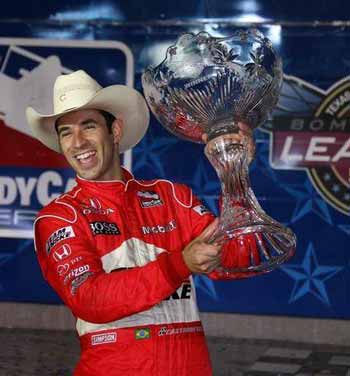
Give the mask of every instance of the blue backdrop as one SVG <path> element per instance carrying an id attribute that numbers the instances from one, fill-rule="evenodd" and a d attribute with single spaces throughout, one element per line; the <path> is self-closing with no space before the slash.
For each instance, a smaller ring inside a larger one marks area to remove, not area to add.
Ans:
<path id="1" fill-rule="evenodd" d="M 350 10 L 347 2 L 309 1 L 307 7 L 284 1 L 194 1 L 181 1 L 174 2 L 150 1 L 141 7 L 138 1 L 119 2 L 63 1 L 44 6 L 29 1 L 19 7 L 14 1 L 3 8 L 0 22 L 0 138 L 3 151 L 0 164 L 0 301 L 58 303 L 59 299 L 43 280 L 34 254 L 31 227 L 36 210 L 75 183 L 74 177 L 61 158 L 46 150 L 30 137 L 24 117 L 24 108 L 30 103 L 49 112 L 47 100 L 51 95 L 44 93 L 59 73 L 84 68 L 103 85 L 119 83 L 133 85 L 141 91 L 140 76 L 147 65 L 159 63 L 164 56 L 166 48 L 175 41 L 179 34 L 186 31 L 197 32 L 204 30 L 216 36 L 227 36 L 238 28 L 256 26 L 270 38 L 283 59 L 285 75 L 281 98 L 272 119 L 256 132 L 257 156 L 250 169 L 252 185 L 259 201 L 268 214 L 295 230 L 298 240 L 297 253 L 289 263 L 266 275 L 244 280 L 225 282 L 214 282 L 204 277 L 196 277 L 197 289 L 200 308 L 205 311 L 339 318 L 350 318 L 349 278 L 350 196 L 349 183 L 350 153 L 350 26 L 345 16 Z M 138 178 L 163 177 L 188 184 L 213 211 L 217 211 L 219 184 L 214 171 L 203 154 L 203 146 L 180 140 L 169 134 L 152 118 L 146 137 L 124 160 Z"/>

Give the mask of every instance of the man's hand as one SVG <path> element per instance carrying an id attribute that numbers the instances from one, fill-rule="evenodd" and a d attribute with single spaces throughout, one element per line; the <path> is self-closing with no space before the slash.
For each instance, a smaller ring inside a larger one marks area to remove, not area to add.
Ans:
<path id="1" fill-rule="evenodd" d="M 220 264 L 221 252 L 222 245 L 212 244 L 207 243 L 217 227 L 218 223 L 218 219 L 215 219 L 212 223 L 207 226 L 201 234 L 187 245 L 183 251 L 183 257 L 186 264 L 190 270 L 194 273 L 203 273 L 207 274 L 211 272 Z"/>
<path id="2" fill-rule="evenodd" d="M 217 137 L 208 142 L 208 138 L 207 133 L 203 134 L 202 139 L 204 143 L 208 143 L 208 147 L 212 143 L 213 147 L 215 147 L 215 139 L 220 138 L 231 141 L 233 143 L 242 143 L 246 145 L 248 153 L 248 162 L 251 163 L 255 156 L 255 144 L 253 136 L 253 129 L 246 124 L 242 122 L 238 122 L 239 129 L 238 133 L 232 133 L 220 136 Z"/>

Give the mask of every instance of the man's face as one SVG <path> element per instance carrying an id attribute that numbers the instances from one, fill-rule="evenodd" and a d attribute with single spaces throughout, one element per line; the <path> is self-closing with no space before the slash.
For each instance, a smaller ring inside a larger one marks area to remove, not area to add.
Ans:
<path id="1" fill-rule="evenodd" d="M 58 119 L 57 123 L 58 137 L 61 150 L 68 162 L 80 177 L 90 180 L 114 180 L 115 171 L 119 167 L 118 148 L 114 141 L 113 135 L 108 129 L 103 115 L 98 110 L 79 110 L 64 115 Z"/>

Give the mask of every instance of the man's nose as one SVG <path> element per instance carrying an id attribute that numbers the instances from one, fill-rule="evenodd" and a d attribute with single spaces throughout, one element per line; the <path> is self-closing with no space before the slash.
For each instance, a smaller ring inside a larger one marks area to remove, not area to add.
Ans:
<path id="1" fill-rule="evenodd" d="M 73 133 L 73 138 L 72 142 L 73 144 L 72 146 L 76 148 L 79 148 L 83 146 L 86 141 L 86 140 L 83 133 L 81 129 L 75 129 Z"/>

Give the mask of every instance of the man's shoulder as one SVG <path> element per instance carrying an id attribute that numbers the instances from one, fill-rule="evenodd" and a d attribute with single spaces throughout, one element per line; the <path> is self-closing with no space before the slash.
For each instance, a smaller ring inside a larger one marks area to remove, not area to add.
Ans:
<path id="1" fill-rule="evenodd" d="M 80 190 L 76 187 L 73 187 L 70 191 L 63 193 L 54 199 L 42 208 L 37 214 L 37 218 L 48 217 L 61 217 L 67 219 L 71 218 L 72 216 L 76 217 L 76 197 Z"/>

